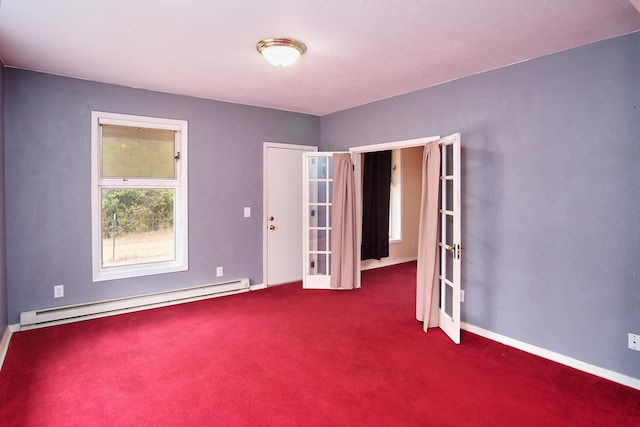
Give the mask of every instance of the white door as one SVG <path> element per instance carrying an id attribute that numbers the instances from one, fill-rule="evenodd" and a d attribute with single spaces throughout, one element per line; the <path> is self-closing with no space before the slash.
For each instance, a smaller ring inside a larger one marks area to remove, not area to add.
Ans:
<path id="1" fill-rule="evenodd" d="M 303 289 L 330 289 L 330 260 L 331 250 L 330 246 L 331 228 L 331 221 L 330 217 L 333 191 L 333 152 L 315 152 L 303 154 L 303 185 L 302 194 L 303 226 L 302 230 L 303 252 L 302 268 L 303 272 Z"/>
<path id="2" fill-rule="evenodd" d="M 264 230 L 263 246 L 264 258 L 263 262 L 264 268 L 263 275 L 266 286 L 293 282 L 302 280 L 301 258 L 302 226 L 302 217 L 300 211 L 300 207 L 302 203 L 302 156 L 305 151 L 317 151 L 317 147 L 272 143 L 264 143 L 264 174 L 265 180 L 263 210 L 265 217 L 263 222 Z"/>
<path id="3" fill-rule="evenodd" d="M 440 140 L 441 153 L 440 192 L 441 196 L 440 219 L 440 237 L 439 241 L 440 255 L 440 268 L 439 279 L 440 293 L 439 316 L 439 326 L 456 344 L 460 344 L 460 305 L 461 271 L 461 181 L 460 134 L 454 134 Z"/>

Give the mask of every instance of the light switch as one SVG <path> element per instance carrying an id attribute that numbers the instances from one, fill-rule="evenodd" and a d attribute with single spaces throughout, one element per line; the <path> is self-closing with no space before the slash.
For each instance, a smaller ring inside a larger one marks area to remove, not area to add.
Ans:
<path id="1" fill-rule="evenodd" d="M 246 218 L 251 217 L 251 208 L 249 207 L 244 207 L 244 217 Z"/>

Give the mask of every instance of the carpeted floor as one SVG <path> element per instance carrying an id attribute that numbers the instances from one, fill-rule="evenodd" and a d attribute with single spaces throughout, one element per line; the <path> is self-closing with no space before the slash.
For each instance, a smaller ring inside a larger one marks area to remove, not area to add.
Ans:
<path id="1" fill-rule="evenodd" d="M 363 272 L 363 288 L 356 291 L 302 290 L 300 284 L 283 285 L 256 292 L 29 331 L 14 333 L 0 377 L 0 426 L 453 426 L 640 426 L 640 392 L 463 332 L 462 345 L 455 346 L 437 329 L 425 334 L 414 317 L 415 263 Z"/>

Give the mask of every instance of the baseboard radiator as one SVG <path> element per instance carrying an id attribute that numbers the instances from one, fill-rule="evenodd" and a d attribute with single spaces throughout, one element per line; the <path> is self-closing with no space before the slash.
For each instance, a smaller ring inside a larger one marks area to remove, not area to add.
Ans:
<path id="1" fill-rule="evenodd" d="M 171 291 L 148 294 L 60 307 L 22 312 L 20 316 L 20 329 L 24 330 L 84 320 L 135 311 L 172 305 L 245 292 L 249 291 L 249 279 L 245 278 L 238 280 L 180 289 Z"/>

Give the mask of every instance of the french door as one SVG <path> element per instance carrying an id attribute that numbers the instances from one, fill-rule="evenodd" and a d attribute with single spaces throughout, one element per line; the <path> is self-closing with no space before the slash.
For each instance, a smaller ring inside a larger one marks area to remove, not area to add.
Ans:
<path id="1" fill-rule="evenodd" d="M 302 205 L 303 219 L 303 289 L 330 289 L 330 262 L 331 250 L 330 246 L 331 230 L 331 212 L 333 189 L 333 152 L 312 152 L 303 154 L 303 201 Z"/>
<path id="2" fill-rule="evenodd" d="M 439 288 L 440 292 L 439 311 L 439 326 L 456 344 L 460 344 L 461 248 L 461 184 L 460 174 L 461 170 L 460 145 L 460 134 L 454 134 L 440 140 L 441 159 L 440 178 L 440 196 L 439 221 L 440 225 L 439 248 Z"/>
<path id="3" fill-rule="evenodd" d="M 460 343 L 461 243 L 461 181 L 460 134 L 454 134 L 444 138 L 434 137 L 352 148 L 350 151 L 354 154 L 356 193 L 356 202 L 359 219 L 361 210 L 361 180 L 360 155 L 365 152 L 419 146 L 435 140 L 439 142 L 441 153 L 440 184 L 441 205 L 439 209 L 439 279 L 436 285 L 439 286 L 439 327 L 456 343 Z M 333 191 L 333 152 L 316 152 L 303 154 L 303 237 L 304 245 L 303 268 L 303 289 L 330 289 L 331 267 L 330 263 L 331 211 Z M 361 227 L 358 227 L 358 247 L 361 242 Z"/>

